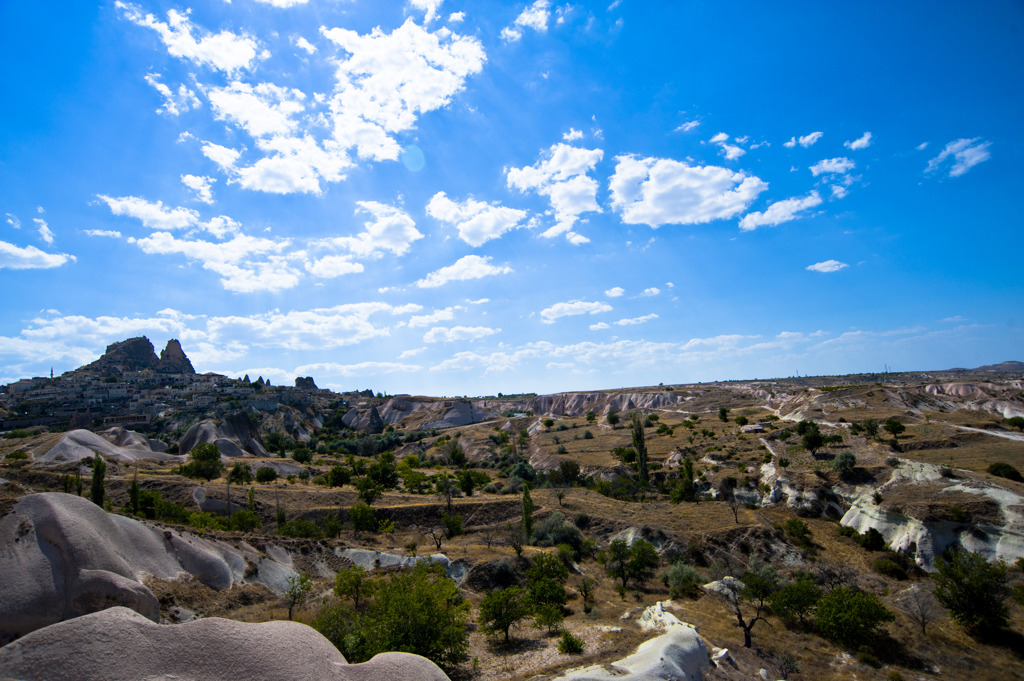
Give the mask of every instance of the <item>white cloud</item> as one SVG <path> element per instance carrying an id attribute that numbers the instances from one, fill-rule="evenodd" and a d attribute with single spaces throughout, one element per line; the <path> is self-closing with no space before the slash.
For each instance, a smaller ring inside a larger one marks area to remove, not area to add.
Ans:
<path id="1" fill-rule="evenodd" d="M 444 1 L 442 0 L 409 0 L 409 5 L 424 12 L 424 24 L 429 24 L 437 17 L 438 9 Z"/>
<path id="2" fill-rule="evenodd" d="M 520 168 L 507 168 L 506 173 L 507 185 L 522 192 L 533 191 L 548 198 L 553 209 L 556 224 L 542 233 L 542 237 L 551 238 L 564 234 L 574 246 L 587 242 L 587 238 L 573 231 L 574 226 L 583 212 L 602 212 L 596 198 L 598 182 L 588 175 L 604 155 L 602 149 L 585 149 L 561 143 L 557 143 L 544 153 L 539 161 L 531 166 Z"/>
<path id="3" fill-rule="evenodd" d="M 837 199 L 841 199 L 846 197 L 849 192 L 846 186 L 839 184 L 835 184 L 830 187 L 833 197 Z"/>
<path id="4" fill-rule="evenodd" d="M 55 240 L 55 235 L 49 227 L 46 221 L 40 218 L 33 218 L 33 222 L 36 224 L 39 237 L 48 245 L 53 245 Z"/>
<path id="5" fill-rule="evenodd" d="M 398 359 L 405 359 L 419 355 L 426 351 L 428 347 L 424 346 L 422 347 L 416 348 L 403 351 L 399 356 Z"/>
<path id="6" fill-rule="evenodd" d="M 471 198 L 461 202 L 451 201 L 444 192 L 439 192 L 431 198 L 426 208 L 427 215 L 456 227 L 462 240 L 471 246 L 478 247 L 490 240 L 500 238 L 505 232 L 521 227 L 523 221 L 527 216 L 526 211 L 478 201 Z"/>
<path id="7" fill-rule="evenodd" d="M 308 0 L 257 0 L 258 2 L 280 8 L 287 8 L 307 4 Z"/>
<path id="8" fill-rule="evenodd" d="M 779 201 L 772 204 L 763 212 L 752 212 L 744 216 L 739 223 L 740 230 L 750 231 L 762 226 L 773 226 L 796 219 L 798 213 L 821 204 L 822 200 L 817 191 L 812 191 L 808 196 L 800 198 L 792 198 Z"/>
<path id="9" fill-rule="evenodd" d="M 422 239 L 424 235 L 415 228 L 415 223 L 409 215 L 399 208 L 372 201 L 359 201 L 356 213 L 368 213 L 373 219 L 364 223 L 364 231 L 352 237 L 336 237 L 315 242 L 319 246 L 327 246 L 346 249 L 356 256 L 367 258 L 376 258 L 382 256 L 385 251 L 401 256 L 407 253 L 415 241 Z"/>
<path id="10" fill-rule="evenodd" d="M 241 128 L 254 138 L 277 136 L 289 136 L 296 131 L 299 122 L 293 118 L 305 110 L 303 102 L 306 94 L 296 89 L 286 88 L 267 83 L 254 85 L 236 80 L 224 87 L 212 88 L 206 93 L 217 119 L 230 122 Z"/>
<path id="11" fill-rule="evenodd" d="M 618 326 L 626 326 L 639 325 L 658 318 L 660 316 L 654 312 L 650 314 L 633 318 L 623 318 L 613 323 Z"/>
<path id="12" fill-rule="evenodd" d="M 448 23 L 461 23 L 465 18 L 465 13 L 461 11 L 450 14 L 448 18 Z"/>
<path id="13" fill-rule="evenodd" d="M 140 26 L 147 27 L 156 31 L 171 56 L 192 61 L 197 64 L 206 65 L 229 74 L 252 67 L 257 60 L 265 56 L 256 40 L 249 36 L 236 34 L 226 30 L 212 34 L 197 28 L 189 19 L 189 12 L 182 12 L 172 9 L 167 12 L 168 22 L 162 22 L 152 14 L 144 14 L 138 6 L 118 0 L 115 5 L 126 19 Z"/>
<path id="14" fill-rule="evenodd" d="M 207 142 L 202 145 L 201 150 L 204 155 L 209 159 L 225 170 L 232 169 L 242 152 L 213 143 Z"/>
<path id="15" fill-rule="evenodd" d="M 605 330 L 611 328 L 609 324 L 605 322 L 599 322 L 594 324 L 589 325 L 589 329 L 593 331 L 601 330 Z"/>
<path id="16" fill-rule="evenodd" d="M 316 53 L 318 48 L 309 41 L 303 36 L 298 36 L 295 40 L 295 45 L 310 55 Z"/>
<path id="17" fill-rule="evenodd" d="M 19 219 L 14 215 L 10 213 L 5 213 L 6 221 L 8 225 L 15 229 L 21 229 L 21 223 Z"/>
<path id="18" fill-rule="evenodd" d="M 571 142 L 583 139 L 584 135 L 582 131 L 574 128 L 570 128 L 568 132 L 562 134 L 564 141 Z"/>
<path id="19" fill-rule="evenodd" d="M 823 136 L 823 132 L 817 131 L 797 138 L 793 137 L 789 141 L 784 143 L 784 146 L 788 148 L 793 148 L 798 144 L 803 147 L 807 148 L 813 145 Z"/>
<path id="20" fill-rule="evenodd" d="M 187 174 L 180 177 L 182 183 L 194 192 L 195 199 L 200 202 L 207 204 L 213 204 L 212 186 L 216 179 L 211 177 Z"/>
<path id="21" fill-rule="evenodd" d="M 450 342 L 468 340 L 475 340 L 498 333 L 501 329 L 494 329 L 486 327 L 471 327 L 457 326 L 452 328 L 434 327 L 423 336 L 423 341 L 427 343 Z"/>
<path id="22" fill-rule="evenodd" d="M 541 311 L 542 322 L 548 324 L 554 323 L 557 319 L 568 316 L 574 316 L 586 314 L 597 314 L 613 310 L 612 306 L 602 302 L 591 302 L 580 300 L 557 303 Z"/>
<path id="23" fill-rule="evenodd" d="M 145 227 L 156 230 L 171 230 L 188 228 L 197 225 L 200 219 L 199 213 L 194 210 L 180 207 L 174 208 L 165 207 L 162 201 L 151 202 L 139 197 L 130 196 L 124 197 L 112 197 L 98 194 L 97 198 L 105 202 L 114 215 L 133 217 L 140 220 Z"/>
<path id="24" fill-rule="evenodd" d="M 829 273 L 839 271 L 849 266 L 847 264 L 831 259 L 826 261 L 820 262 L 806 267 L 807 270 L 816 272 Z"/>
<path id="25" fill-rule="evenodd" d="M 347 255 L 330 255 L 311 261 L 306 264 L 307 271 L 315 277 L 320 278 L 334 278 L 347 274 L 356 273 L 360 273 L 364 271 L 364 265 L 360 263 L 352 261 L 351 256 Z"/>
<path id="26" fill-rule="evenodd" d="M 529 28 L 539 32 L 546 32 L 550 14 L 549 7 L 551 3 L 547 0 L 537 0 L 533 4 L 528 6 L 518 15 L 513 24 L 502 30 L 501 37 L 507 42 L 514 42 L 520 40 L 523 35 L 523 29 Z"/>
<path id="27" fill-rule="evenodd" d="M 643 297 L 651 297 L 659 295 L 662 291 L 656 287 L 649 287 L 644 290 L 640 295 Z"/>
<path id="28" fill-rule="evenodd" d="M 122 236 L 121 232 L 114 230 L 104 230 L 88 229 L 83 232 L 89 236 L 100 237 L 121 238 Z"/>
<path id="29" fill-rule="evenodd" d="M 721 144 L 727 142 L 730 136 L 723 132 L 719 132 L 711 138 L 710 138 L 709 142 L 717 144 Z"/>
<path id="30" fill-rule="evenodd" d="M 606 296 L 612 298 L 621 297 L 625 292 L 623 288 L 619 287 L 614 287 L 609 289 L 604 292 Z"/>
<path id="31" fill-rule="evenodd" d="M 660 158 L 641 158 L 631 155 L 623 155 L 616 158 L 616 169 L 610 181 L 613 207 L 618 210 L 626 224 L 647 224 L 655 228 L 665 224 L 699 224 L 732 217 L 745 210 L 768 185 L 757 177 L 715 166 L 691 166 L 684 162 Z"/>
<path id="32" fill-rule="evenodd" d="M 825 159 L 810 167 L 812 174 L 816 177 L 823 174 L 840 174 L 845 173 L 855 168 L 855 162 L 845 157 L 836 157 L 838 158 Z"/>
<path id="33" fill-rule="evenodd" d="M 72 262 L 76 260 L 75 256 L 65 254 L 47 253 L 33 246 L 19 247 L 4 241 L 0 241 L 0 269 L 11 269 L 15 270 L 32 269 L 48 269 L 58 267 L 70 261 Z"/>
<path id="34" fill-rule="evenodd" d="M 929 145 L 929 142 L 925 141 L 927 142 L 923 142 L 915 147 L 916 150 L 921 151 L 925 150 Z"/>
<path id="35" fill-rule="evenodd" d="M 179 84 L 177 92 L 172 91 L 170 87 L 160 81 L 160 74 L 149 73 L 145 77 L 146 82 L 152 86 L 163 98 L 163 104 L 156 109 L 156 113 L 165 113 L 169 115 L 176 116 L 191 109 L 199 108 L 201 103 L 194 91 L 183 84 Z"/>
<path id="36" fill-rule="evenodd" d="M 424 278 L 416 282 L 416 286 L 420 288 L 436 288 L 451 282 L 473 280 L 513 272 L 512 268 L 505 266 L 496 266 L 491 264 L 491 258 L 474 255 L 469 255 L 461 258 L 452 265 L 440 269 L 429 274 Z"/>
<path id="37" fill-rule="evenodd" d="M 677 132 L 688 132 L 693 130 L 699 127 L 700 123 L 697 119 L 692 121 L 688 121 L 681 124 L 674 130 Z"/>
<path id="38" fill-rule="evenodd" d="M 976 165 L 989 159 L 991 155 L 988 149 L 992 143 L 986 141 L 979 143 L 980 138 L 962 138 L 948 143 L 940 154 L 928 162 L 925 172 L 934 172 L 945 162 L 948 157 L 953 156 L 955 162 L 949 172 L 948 177 L 959 177 Z"/>
<path id="39" fill-rule="evenodd" d="M 845 147 L 851 150 L 858 150 L 867 148 L 871 145 L 872 132 L 865 132 L 861 137 L 855 140 L 843 142 Z"/>
<path id="40" fill-rule="evenodd" d="M 423 327 L 430 326 L 443 321 L 450 321 L 454 320 L 456 308 L 452 307 L 436 310 L 432 313 L 427 315 L 415 315 L 410 317 L 407 325 L 411 328 Z"/>
<path id="41" fill-rule="evenodd" d="M 721 146 L 723 154 L 727 160 L 734 160 L 740 157 L 746 153 L 746 150 L 736 145 L 722 144 Z"/>

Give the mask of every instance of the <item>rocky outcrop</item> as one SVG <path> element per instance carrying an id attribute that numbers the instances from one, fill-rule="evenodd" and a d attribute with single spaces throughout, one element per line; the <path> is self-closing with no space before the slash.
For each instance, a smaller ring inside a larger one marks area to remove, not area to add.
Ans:
<path id="1" fill-rule="evenodd" d="M 313 377 L 295 377 L 295 386 L 297 389 L 310 390 L 319 390 L 315 383 Z"/>
<path id="2" fill-rule="evenodd" d="M 77 461 L 91 458 L 98 454 L 111 459 L 128 462 L 146 459 L 165 461 L 179 460 L 180 457 L 151 449 L 148 440 L 136 433 L 131 436 L 124 435 L 126 431 L 112 436 L 123 445 L 114 444 L 104 437 L 91 431 L 78 429 L 65 433 L 54 447 L 43 453 L 34 455 L 34 461 L 38 463 L 57 463 Z"/>
<path id="3" fill-rule="evenodd" d="M 0 637 L 17 636 L 60 621 L 120 604 L 155 620 L 160 612 L 155 596 L 141 581 L 148 575 L 170 580 L 189 575 L 212 588 L 221 590 L 244 581 L 257 581 L 281 593 L 293 570 L 249 547 L 242 549 L 106 512 L 88 500 L 69 494 L 46 493 L 24 496 L 0 522 Z"/>
<path id="4" fill-rule="evenodd" d="M 192 364 L 183 351 L 178 340 L 171 338 L 167 343 L 161 354 L 156 370 L 162 373 L 187 374 L 194 374 L 195 371 Z"/>
<path id="5" fill-rule="evenodd" d="M 269 455 L 257 439 L 252 423 L 244 412 L 236 412 L 226 415 L 221 419 L 205 419 L 194 425 L 183 435 L 179 443 L 179 452 L 187 453 L 200 443 L 215 443 L 223 456 L 233 457 L 242 455 L 239 451 L 259 457 L 268 457 Z"/>
<path id="6" fill-rule="evenodd" d="M 681 621 L 673 615 L 665 611 L 662 604 L 659 603 L 646 609 L 639 619 L 640 626 L 647 630 L 664 629 L 665 633 L 642 643 L 632 655 L 607 665 L 598 665 L 569 671 L 554 681 L 700 681 L 710 665 L 707 646 L 694 627 Z"/>
<path id="7" fill-rule="evenodd" d="M 926 569 L 933 569 L 934 560 L 952 545 L 981 553 L 991 560 L 1003 559 L 1011 563 L 1024 556 L 1024 497 L 998 485 L 973 478 L 956 479 L 943 476 L 940 467 L 929 464 L 903 460 L 888 481 L 878 489 L 882 503 L 877 503 L 872 493 L 857 497 L 840 522 L 862 533 L 872 528 L 880 532 L 890 548 L 913 556 L 918 564 Z"/>
<path id="8" fill-rule="evenodd" d="M 338 650 L 325 638 L 309 626 L 293 622 L 246 623 L 212 617 L 175 625 L 159 625 L 131 610 L 118 607 L 46 627 L 0 649 L 0 676 L 25 680 L 134 681 L 141 679 L 188 679 L 192 681 L 218 681 L 235 678 L 256 681 L 287 679 L 321 679 L 325 681 L 368 681 L 378 679 L 401 679 L 405 681 L 448 681 L 448 677 L 428 659 L 407 653 L 384 653 L 363 664 L 349 664 Z"/>
<path id="9" fill-rule="evenodd" d="M 194 374 L 194 369 L 177 340 L 170 340 L 158 358 L 150 340 L 144 336 L 129 339 L 108 345 L 103 355 L 95 361 L 82 367 L 78 371 L 108 375 L 149 370 L 161 373 Z"/>
<path id="10" fill-rule="evenodd" d="M 665 391 L 658 392 L 638 392 L 616 393 L 597 392 L 589 393 L 561 393 L 550 395 L 542 395 L 531 399 L 527 404 L 527 409 L 537 414 L 567 415 L 575 417 L 584 416 L 589 410 L 601 415 L 610 411 L 625 412 L 640 409 L 647 410 L 671 408 L 687 401 L 687 396 Z"/>

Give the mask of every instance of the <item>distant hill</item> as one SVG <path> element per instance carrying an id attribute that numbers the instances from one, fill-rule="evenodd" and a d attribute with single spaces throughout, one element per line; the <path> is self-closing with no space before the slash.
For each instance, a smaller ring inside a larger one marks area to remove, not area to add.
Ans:
<path id="1" fill-rule="evenodd" d="M 129 339 L 108 345 L 104 354 L 97 360 L 75 371 L 98 373 L 118 373 L 139 371 L 148 369 L 161 373 L 194 374 L 194 369 L 177 340 L 170 340 L 158 359 L 153 344 L 144 336 Z"/>
<path id="2" fill-rule="evenodd" d="M 976 371 L 990 371 L 997 372 L 1020 373 L 1024 373 L 1024 362 L 1016 361 L 1004 361 L 1002 363 L 977 367 Z"/>

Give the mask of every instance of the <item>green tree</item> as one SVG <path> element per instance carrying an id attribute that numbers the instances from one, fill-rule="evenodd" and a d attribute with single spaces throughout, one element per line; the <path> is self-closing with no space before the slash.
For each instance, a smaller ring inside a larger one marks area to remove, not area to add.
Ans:
<path id="1" fill-rule="evenodd" d="M 129 487 L 129 510 L 134 515 L 138 515 L 140 511 L 140 488 L 137 480 L 138 474 L 138 470 L 136 467 L 132 482 Z"/>
<path id="2" fill-rule="evenodd" d="M 728 420 L 729 409 L 723 406 L 718 409 L 718 418 L 723 422 L 727 422 Z"/>
<path id="3" fill-rule="evenodd" d="M 749 423 L 748 417 L 741 415 L 735 418 L 734 420 L 737 425 L 742 427 Z"/>
<path id="4" fill-rule="evenodd" d="M 532 608 L 527 598 L 526 590 L 517 586 L 511 586 L 504 589 L 489 591 L 480 603 L 478 621 L 483 631 L 490 634 L 503 633 L 505 642 L 510 641 L 510 629 L 520 621 L 530 616 L 532 612 Z"/>
<path id="5" fill-rule="evenodd" d="M 371 506 L 367 504 L 355 504 L 349 508 L 349 518 L 352 523 L 353 527 L 356 531 L 376 532 L 378 527 L 378 523 L 373 510 Z"/>
<path id="6" fill-rule="evenodd" d="M 853 470 L 857 463 L 855 455 L 848 451 L 843 451 L 837 455 L 832 464 L 833 469 L 837 471 L 839 475 L 844 477 L 850 474 Z"/>
<path id="7" fill-rule="evenodd" d="M 897 440 L 899 435 L 903 433 L 906 429 L 905 425 L 900 422 L 897 418 L 891 417 L 885 421 L 883 425 L 884 429 L 892 435 L 894 440 Z"/>
<path id="8" fill-rule="evenodd" d="M 252 470 L 250 466 L 241 462 L 236 462 L 231 468 L 227 478 L 229 483 L 240 484 L 248 484 L 252 482 L 253 478 Z"/>
<path id="9" fill-rule="evenodd" d="M 312 588 L 312 579 L 308 574 L 300 573 L 288 577 L 287 582 L 288 586 L 285 592 L 285 598 L 288 603 L 288 619 L 292 621 L 293 615 L 293 610 L 296 605 L 300 605 L 306 601 Z"/>
<path id="10" fill-rule="evenodd" d="M 372 596 L 376 585 L 375 581 L 369 578 L 364 568 L 354 565 L 338 571 L 335 580 L 334 592 L 339 598 L 350 599 L 355 609 L 359 610 L 368 598 Z"/>
<path id="11" fill-rule="evenodd" d="M 535 506 L 529 491 L 529 487 L 524 484 L 522 495 L 522 526 L 527 542 L 532 537 L 534 522 L 533 514 L 535 509 Z"/>
<path id="12" fill-rule="evenodd" d="M 609 411 L 606 417 L 607 422 L 614 428 L 620 422 L 620 418 L 618 413 L 614 411 Z"/>
<path id="13" fill-rule="evenodd" d="M 952 618 L 971 633 L 983 633 L 1006 627 L 1009 620 L 1007 601 L 1010 595 L 1006 565 L 1002 562 L 991 563 L 981 553 L 968 551 L 957 551 L 945 558 L 937 558 L 934 563 L 938 571 L 933 578 L 935 584 L 934 595 L 941 605 L 948 610 Z"/>
<path id="14" fill-rule="evenodd" d="M 610 577 L 621 581 L 622 588 L 627 589 L 630 583 L 640 586 L 653 576 L 658 565 L 659 559 L 654 546 L 645 540 L 637 539 L 631 545 L 620 539 L 612 541 L 608 549 L 606 561 L 606 569 Z"/>
<path id="15" fill-rule="evenodd" d="M 102 457 L 98 454 L 94 456 L 93 463 L 91 486 L 91 500 L 98 506 L 103 507 L 105 495 L 105 483 L 106 463 Z"/>
<path id="16" fill-rule="evenodd" d="M 449 672 L 467 659 L 469 605 L 462 597 L 457 586 L 446 576 L 443 566 L 420 562 L 412 569 L 390 574 L 375 581 L 374 594 L 360 611 L 344 601 L 336 601 L 324 607 L 311 625 L 334 644 L 351 664 L 368 660 L 378 653 L 392 651 L 414 653 L 428 658 Z"/>
<path id="17" fill-rule="evenodd" d="M 645 440 L 644 426 L 639 412 L 634 412 L 631 417 L 632 437 L 633 446 L 637 453 L 638 475 L 638 480 L 643 488 L 647 488 L 649 484 L 648 459 L 648 455 Z"/>
<path id="18" fill-rule="evenodd" d="M 258 482 L 263 484 L 275 481 L 277 479 L 278 475 L 275 469 L 269 466 L 265 466 L 257 469 L 255 475 L 255 480 Z"/>
<path id="19" fill-rule="evenodd" d="M 221 461 L 221 453 L 214 443 L 200 443 L 187 453 L 189 462 L 181 466 L 181 473 L 188 477 L 210 480 L 219 477 L 224 467 Z"/>
<path id="20" fill-rule="evenodd" d="M 1024 432 L 1024 416 L 1015 416 L 1010 418 L 1006 419 L 1006 425 L 1010 427 L 1016 427 L 1019 431 Z"/>
<path id="21" fill-rule="evenodd" d="M 349 484 L 351 480 L 351 474 L 348 468 L 340 464 L 335 464 L 329 470 L 327 476 L 327 482 L 329 487 L 342 487 L 346 484 Z"/>
<path id="22" fill-rule="evenodd" d="M 530 602 L 536 606 L 546 605 L 563 606 L 567 601 L 567 596 L 564 585 L 568 577 L 568 569 L 560 559 L 550 553 L 540 553 L 533 558 L 530 567 L 526 570 L 527 588 Z"/>
<path id="23" fill-rule="evenodd" d="M 809 428 L 802 436 L 802 444 L 813 456 L 825 443 L 825 439 L 816 424 L 811 424 L 814 428 Z"/>
<path id="24" fill-rule="evenodd" d="M 588 411 L 588 412 L 585 417 L 587 423 L 590 424 L 594 423 L 596 419 L 596 413 L 592 411 Z"/>
<path id="25" fill-rule="evenodd" d="M 813 582 L 811 578 L 807 576 L 785 585 L 775 591 L 769 596 L 768 601 L 773 611 L 780 617 L 789 622 L 798 622 L 802 625 L 806 626 L 808 617 L 813 611 L 821 597 L 821 591 Z"/>
<path id="26" fill-rule="evenodd" d="M 869 643 L 880 635 L 882 625 L 895 619 L 894 615 L 886 608 L 876 596 L 845 586 L 840 586 L 825 594 L 818 603 L 815 612 L 818 629 L 823 635 L 851 648 L 855 648 Z"/>
<path id="27" fill-rule="evenodd" d="M 247 496 L 247 510 L 251 512 L 256 512 L 255 491 L 254 487 L 250 487 Z"/>
<path id="28" fill-rule="evenodd" d="M 683 596 L 695 599 L 699 597 L 701 588 L 704 580 L 695 568 L 681 561 L 675 563 L 667 572 L 662 575 L 662 581 L 669 590 L 671 599 Z"/>
<path id="29" fill-rule="evenodd" d="M 679 503 L 683 501 L 692 502 L 698 501 L 697 489 L 694 480 L 694 472 L 692 459 L 688 456 L 683 457 L 682 471 L 679 484 L 671 491 L 670 498 L 673 503 Z"/>
<path id="30" fill-rule="evenodd" d="M 355 480 L 355 486 L 357 491 L 357 495 L 361 502 L 369 506 L 381 496 L 382 492 L 380 487 L 376 484 L 372 478 L 368 477 L 363 477 Z"/>

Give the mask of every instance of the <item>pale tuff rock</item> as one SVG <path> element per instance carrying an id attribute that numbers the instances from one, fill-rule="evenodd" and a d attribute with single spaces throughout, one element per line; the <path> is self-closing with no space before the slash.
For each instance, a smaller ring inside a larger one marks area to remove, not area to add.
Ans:
<path id="1" fill-rule="evenodd" d="M 147 441 L 141 442 L 146 439 L 137 433 L 133 433 L 134 437 L 127 436 L 115 437 L 115 441 L 122 441 L 125 445 L 114 444 L 100 435 L 83 429 L 66 432 L 56 445 L 43 454 L 36 454 L 32 457 L 36 463 L 61 463 L 93 458 L 97 453 L 107 458 L 125 462 L 132 462 L 143 459 L 166 461 L 180 460 L 181 457 L 153 450 Z"/>
<path id="2" fill-rule="evenodd" d="M 369 681 L 377 679 L 401 679 L 405 681 L 448 681 L 448 677 L 428 659 L 405 653 L 384 653 L 363 664 L 350 664 L 326 638 L 304 624 L 282 621 L 253 624 L 211 617 L 177 625 L 157 625 L 132 610 L 116 607 L 40 629 L 0 649 L 0 676 L 32 681 L 136 681 L 140 679 L 188 679 L 192 681 L 219 681 L 230 677 L 256 681 L 287 679 L 322 679 L 326 681 Z"/>

